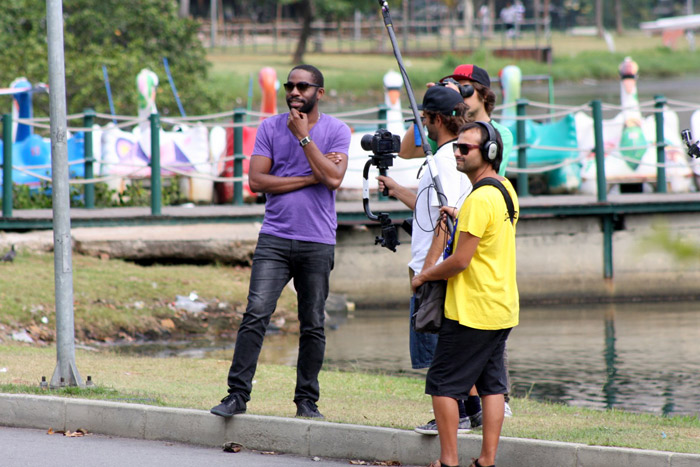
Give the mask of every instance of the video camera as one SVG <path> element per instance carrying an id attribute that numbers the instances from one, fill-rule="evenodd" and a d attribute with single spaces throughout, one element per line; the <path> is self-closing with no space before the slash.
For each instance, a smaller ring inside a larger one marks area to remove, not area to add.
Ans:
<path id="1" fill-rule="evenodd" d="M 375 238 L 375 245 L 378 244 L 395 252 L 397 247 L 400 243 L 396 227 L 392 222 L 388 213 L 379 213 L 375 215 L 371 210 L 369 206 L 369 183 L 368 179 L 370 166 L 374 165 L 379 171 L 380 175 L 385 176 L 389 167 L 393 166 L 393 160 L 400 149 L 401 142 L 399 135 L 394 135 L 386 129 L 380 128 L 373 134 L 366 134 L 361 139 L 361 146 L 364 150 L 373 152 L 364 167 L 363 174 L 363 205 L 365 213 L 370 220 L 381 222 L 382 235 Z M 388 195 L 388 191 L 385 187 L 384 196 Z"/>
<path id="2" fill-rule="evenodd" d="M 699 142 L 697 141 L 693 144 L 691 131 L 688 129 L 686 129 L 681 132 L 681 136 L 687 147 L 687 152 L 689 156 L 696 158 L 700 158 L 700 151 Z"/>
<path id="3" fill-rule="evenodd" d="M 442 86 L 447 86 L 448 83 L 451 83 L 457 86 L 461 95 L 463 99 L 473 96 L 475 90 L 473 86 L 469 84 L 462 85 L 454 79 L 448 77 L 437 83 L 437 85 Z"/>
<path id="4" fill-rule="evenodd" d="M 366 151 L 371 151 L 375 155 L 386 155 L 400 152 L 401 143 L 399 135 L 394 135 L 386 129 L 380 128 L 373 134 L 365 134 L 361 139 L 361 147 Z"/>

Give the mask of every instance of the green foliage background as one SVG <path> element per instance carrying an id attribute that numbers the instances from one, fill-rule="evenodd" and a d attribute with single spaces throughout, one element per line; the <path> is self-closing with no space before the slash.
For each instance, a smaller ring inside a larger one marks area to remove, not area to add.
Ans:
<path id="1" fill-rule="evenodd" d="M 89 106 L 98 112 L 109 113 L 109 105 L 103 77 L 102 64 L 107 67 L 116 113 L 123 115 L 135 115 L 137 110 L 135 76 L 141 68 L 149 67 L 159 75 L 158 100 L 159 112 L 164 115 L 179 113 L 163 65 L 163 57 L 167 57 L 183 106 L 188 114 L 205 114 L 214 108 L 216 101 L 213 90 L 206 88 L 208 65 L 204 48 L 198 38 L 198 24 L 194 20 L 177 18 L 177 2 L 170 0 L 63 0 L 67 106 L 69 113 L 79 113 Z M 4 3 L 0 15 L 0 86 L 7 86 L 15 78 L 25 76 L 33 83 L 48 82 L 46 0 L 14 0 Z M 34 100 L 35 115 L 48 114 L 49 97 L 37 95 Z"/>

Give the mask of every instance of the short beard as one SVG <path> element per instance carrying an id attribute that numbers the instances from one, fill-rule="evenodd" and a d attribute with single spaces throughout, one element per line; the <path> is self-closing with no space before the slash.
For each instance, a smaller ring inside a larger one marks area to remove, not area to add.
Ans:
<path id="1" fill-rule="evenodd" d="M 476 121 L 476 114 L 477 116 L 479 112 L 477 109 L 473 109 L 469 107 L 466 111 L 465 114 L 465 120 L 468 122 L 472 122 Z"/>
<path id="2" fill-rule="evenodd" d="M 308 114 L 315 107 L 318 100 L 317 98 L 318 88 L 315 88 L 315 91 L 312 97 L 305 101 L 302 106 L 298 110 L 298 112 Z M 287 105 L 291 111 L 290 99 L 287 99 Z"/>

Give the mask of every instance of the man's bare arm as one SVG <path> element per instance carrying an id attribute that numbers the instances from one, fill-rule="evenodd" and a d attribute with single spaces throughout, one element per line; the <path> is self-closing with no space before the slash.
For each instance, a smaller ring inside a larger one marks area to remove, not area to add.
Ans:
<path id="1" fill-rule="evenodd" d="M 415 125 L 412 124 L 405 133 L 403 138 L 401 144 L 400 150 L 398 154 L 400 158 L 407 159 L 419 158 L 425 156 L 422 146 L 415 146 Z"/>
<path id="2" fill-rule="evenodd" d="M 305 176 L 287 177 L 281 177 L 269 174 L 273 162 L 270 158 L 254 154 L 251 158 L 249 170 L 249 185 L 252 191 L 258 192 L 276 194 L 291 192 L 300 189 L 318 182 L 313 174 Z"/>

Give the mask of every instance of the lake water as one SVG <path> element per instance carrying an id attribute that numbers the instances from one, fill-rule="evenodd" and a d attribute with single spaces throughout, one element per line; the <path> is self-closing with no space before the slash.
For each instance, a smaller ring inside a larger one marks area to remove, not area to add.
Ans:
<path id="1" fill-rule="evenodd" d="M 592 305 L 562 305 L 542 307 L 526 307 L 521 310 L 521 324 L 514 329 L 508 342 L 508 350 L 512 392 L 516 396 L 600 409 L 613 408 L 658 414 L 700 414 L 700 304 L 692 302 L 672 302 L 668 303 L 639 303 Z M 345 320 L 333 319 L 327 333 L 325 368 L 330 368 L 409 375 L 422 378 L 426 370 L 412 370 L 408 350 L 408 327 L 407 310 L 359 310 Z M 270 335 L 265 338 L 260 362 L 292 365 L 296 364 L 298 335 Z M 232 354 L 232 342 L 225 342 L 218 349 L 186 347 L 180 351 L 169 351 L 160 355 L 176 354 L 197 357 L 205 356 L 229 360 Z"/>
<path id="2" fill-rule="evenodd" d="M 521 310 L 521 323 L 511 334 L 508 345 L 512 393 L 517 396 L 601 409 L 613 408 L 658 414 L 700 414 L 700 305 L 693 302 L 639 303 L 592 305 L 527 306 Z M 408 320 L 407 309 L 357 310 L 349 319 L 334 319 L 328 329 L 325 367 L 409 375 L 422 378 L 426 370 L 412 370 L 408 350 Z M 619 81 L 589 82 L 582 84 L 555 85 L 556 104 L 583 105 L 594 99 L 619 106 Z M 687 77 L 670 80 L 645 80 L 643 76 L 638 80 L 639 100 L 643 103 L 659 93 L 670 99 L 700 104 L 697 94 L 699 77 Z M 224 342 L 217 345 L 184 343 L 164 349 L 163 345 L 141 346 L 138 352 L 161 356 L 178 355 L 196 358 L 204 356 L 230 360 L 234 343 Z M 265 340 L 260 362 L 296 365 L 298 336 L 268 335 Z M 523 98 L 547 103 L 547 87 L 543 84 L 524 83 Z M 364 106 L 358 102 L 340 107 L 330 97 L 324 104 L 325 112 L 345 111 Z M 679 112 L 680 129 L 687 128 L 691 113 Z"/>

